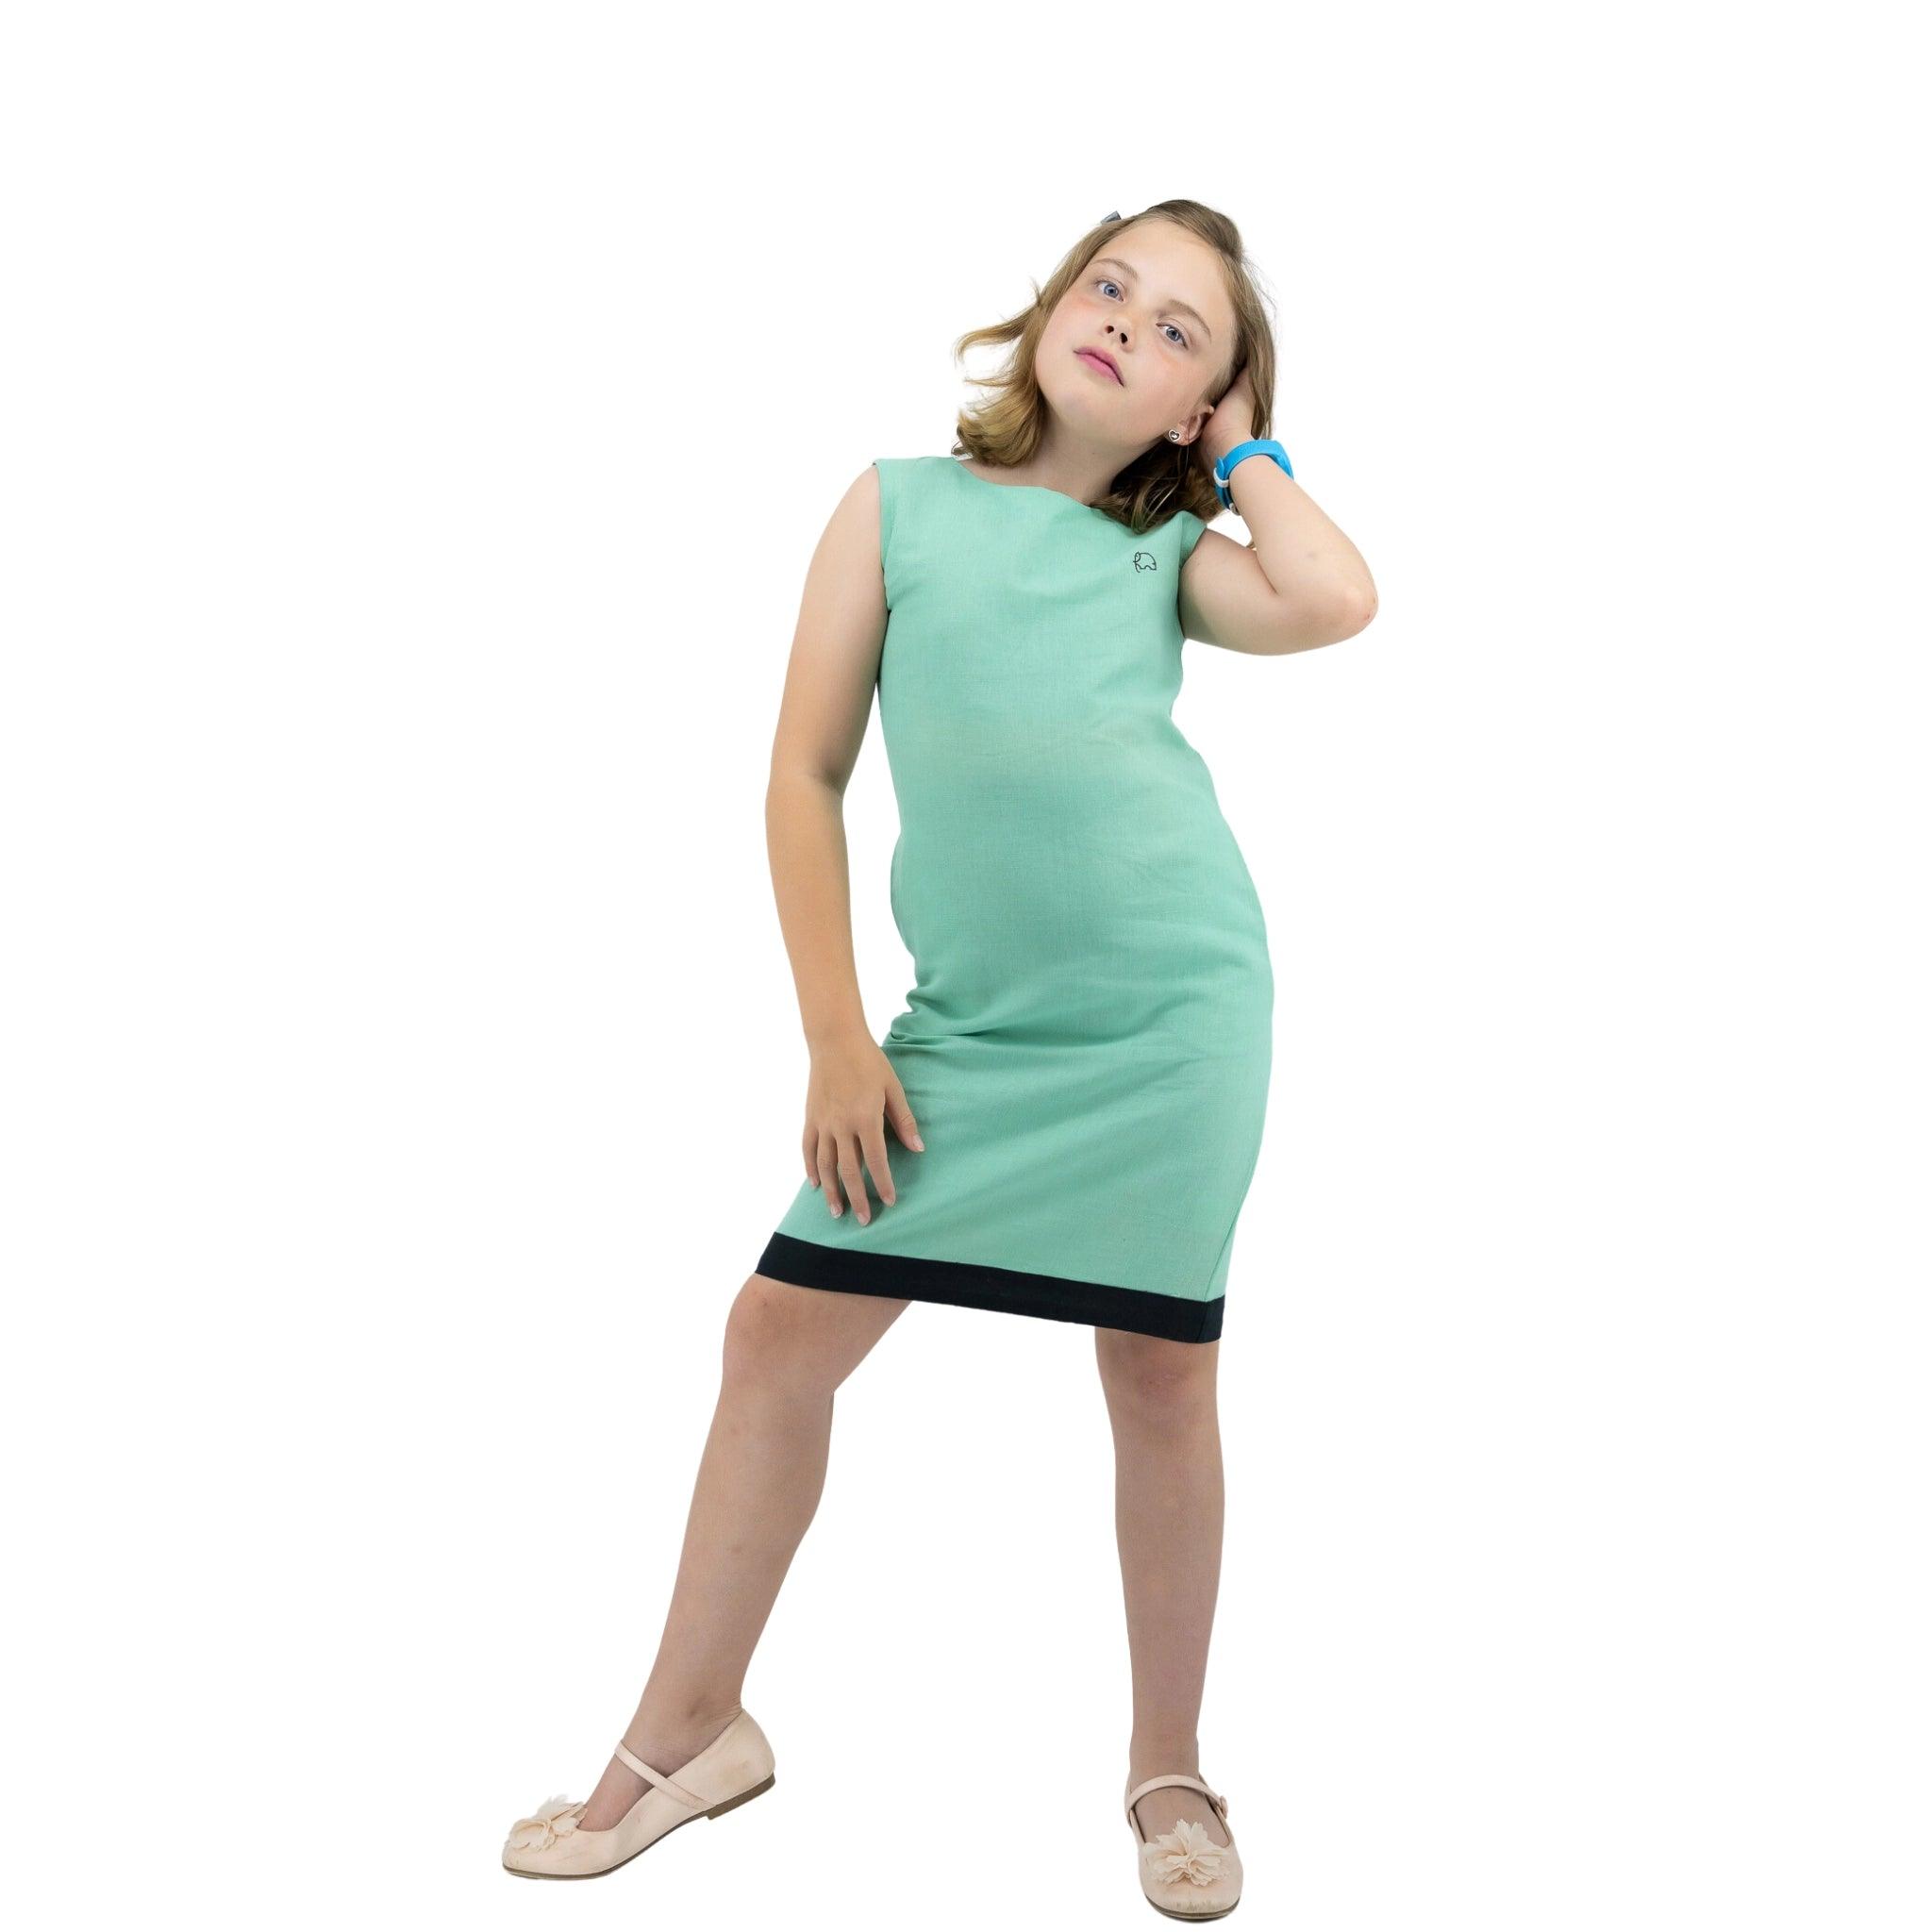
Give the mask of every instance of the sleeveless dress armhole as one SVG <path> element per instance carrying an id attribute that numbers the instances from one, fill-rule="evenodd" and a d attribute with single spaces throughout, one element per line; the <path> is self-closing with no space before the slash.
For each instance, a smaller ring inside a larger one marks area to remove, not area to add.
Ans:
<path id="1" fill-rule="evenodd" d="M 886 601 L 889 612 L 893 603 L 891 562 L 891 531 L 897 487 L 893 479 L 893 458 L 873 458 L 873 465 L 878 475 L 879 502 L 879 541 L 882 575 L 885 584 Z"/>
<path id="2" fill-rule="evenodd" d="M 1201 518 L 1190 511 L 1183 509 L 1175 512 L 1174 520 L 1179 531 L 1179 561 L 1184 565 L 1208 525 Z"/>

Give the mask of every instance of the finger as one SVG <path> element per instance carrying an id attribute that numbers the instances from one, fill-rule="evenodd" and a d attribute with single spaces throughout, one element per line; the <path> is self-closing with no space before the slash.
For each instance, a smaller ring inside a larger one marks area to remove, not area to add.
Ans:
<path id="1" fill-rule="evenodd" d="M 802 1154 L 806 1173 L 809 1185 L 816 1189 L 820 1185 L 817 1155 L 818 1145 L 818 1135 L 815 1127 L 808 1123 L 804 1130 L 802 1144 Z"/>
<path id="2" fill-rule="evenodd" d="M 924 1146 L 913 1113 L 902 1089 L 889 1089 L 886 1108 L 886 1117 L 901 1142 L 917 1151 L 923 1151 Z"/>
<path id="3" fill-rule="evenodd" d="M 865 1161 L 883 1202 L 891 1206 L 897 1199 L 887 1156 L 887 1148 L 881 1124 L 874 1122 L 868 1126 L 861 1137 Z"/>
<path id="4" fill-rule="evenodd" d="M 839 1140 L 839 1173 L 848 1200 L 861 1224 L 870 1224 L 871 1207 L 860 1161 L 860 1150 L 857 1137 L 848 1130 Z"/>
<path id="5" fill-rule="evenodd" d="M 829 1213 L 836 1218 L 843 1211 L 839 1181 L 837 1141 L 828 1131 L 821 1134 L 818 1155 L 818 1172 Z"/>

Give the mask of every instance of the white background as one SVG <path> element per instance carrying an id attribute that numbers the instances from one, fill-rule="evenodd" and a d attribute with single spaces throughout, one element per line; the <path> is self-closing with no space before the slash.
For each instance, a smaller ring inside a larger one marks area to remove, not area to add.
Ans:
<path id="1" fill-rule="evenodd" d="M 1925 602 L 1926 421 L 1919 92 L 1876 8 L 1268 8 L 878 11 L 391 5 L 9 8 L 0 46 L 4 232 L 4 1059 L 9 1885 L 35 1924 L 187 1904 L 199 1924 L 1147 1924 L 1120 1804 L 1129 1712 L 1106 1424 L 1088 1329 L 915 1305 L 840 1394 L 828 1487 L 745 1686 L 780 1761 L 771 1800 L 675 1837 L 602 1887 L 530 1887 L 497 1869 L 504 1827 L 550 1791 L 588 1794 L 656 1650 L 732 1300 L 794 1189 L 807 1064 L 763 849 L 765 766 L 805 565 L 839 493 L 873 456 L 943 453 L 966 388 L 950 341 L 1019 305 L 1097 216 L 1189 194 L 1237 219 L 1281 320 L 1276 434 L 1374 571 L 1382 613 L 1354 641 L 1274 661 L 1191 646 L 1177 720 L 1207 758 L 1266 907 L 1278 985 L 1273 1110 L 1233 1260 L 1222 1352 L 1228 1540 L 1201 1742 L 1248 1864 L 1247 1923 L 1328 1928 L 1923 1927 L 1927 1922 Z M 885 893 L 894 810 L 875 724 L 848 799 L 858 959 L 876 1030 L 910 984 Z"/>

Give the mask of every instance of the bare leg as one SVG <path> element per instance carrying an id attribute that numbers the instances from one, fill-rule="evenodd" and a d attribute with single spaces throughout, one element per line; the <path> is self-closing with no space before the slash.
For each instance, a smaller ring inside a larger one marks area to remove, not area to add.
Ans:
<path id="1" fill-rule="evenodd" d="M 835 1391 L 909 1303 L 904 1300 L 803 1288 L 754 1274 L 740 1290 L 725 1324 L 720 1394 L 694 1487 L 677 1575 L 655 1662 L 623 1741 L 646 1763 L 670 1775 L 721 1734 L 740 1709 L 744 1674 L 793 1556 L 817 1509 L 827 1464 Z M 608 1829 L 646 1790 L 646 1783 L 613 1755 L 583 1814 L 584 1829 Z"/>
<path id="2" fill-rule="evenodd" d="M 1171 1771 L 1201 1776 L 1197 1728 L 1219 1578 L 1224 1516 L 1224 1487 L 1216 1394 L 1219 1342 L 1191 1343 L 1096 1327 L 1096 1354 L 1113 1433 L 1116 1457 L 1116 1525 L 1124 1593 L 1133 1687 L 1133 1722 L 1125 1791 L 1148 1777 Z M 1134 1811 L 1148 1838 L 1169 1831 L 1182 1816 L 1201 1822 L 1215 1844 L 1229 1841 L 1204 1795 L 1166 1786 L 1137 1801 Z"/>

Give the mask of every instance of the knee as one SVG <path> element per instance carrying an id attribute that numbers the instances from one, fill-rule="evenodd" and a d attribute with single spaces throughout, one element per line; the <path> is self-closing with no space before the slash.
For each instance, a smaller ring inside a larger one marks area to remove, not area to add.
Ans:
<path id="1" fill-rule="evenodd" d="M 754 1274 L 741 1288 L 728 1313 L 723 1341 L 723 1374 L 726 1385 L 816 1392 L 823 1375 L 815 1366 L 820 1356 L 808 1297 L 814 1291 Z"/>
<path id="2" fill-rule="evenodd" d="M 1120 1331 L 1096 1330 L 1100 1369 L 1108 1407 L 1118 1415 L 1157 1425 L 1187 1424 L 1214 1409 L 1217 1344 L 1178 1341 Z"/>

